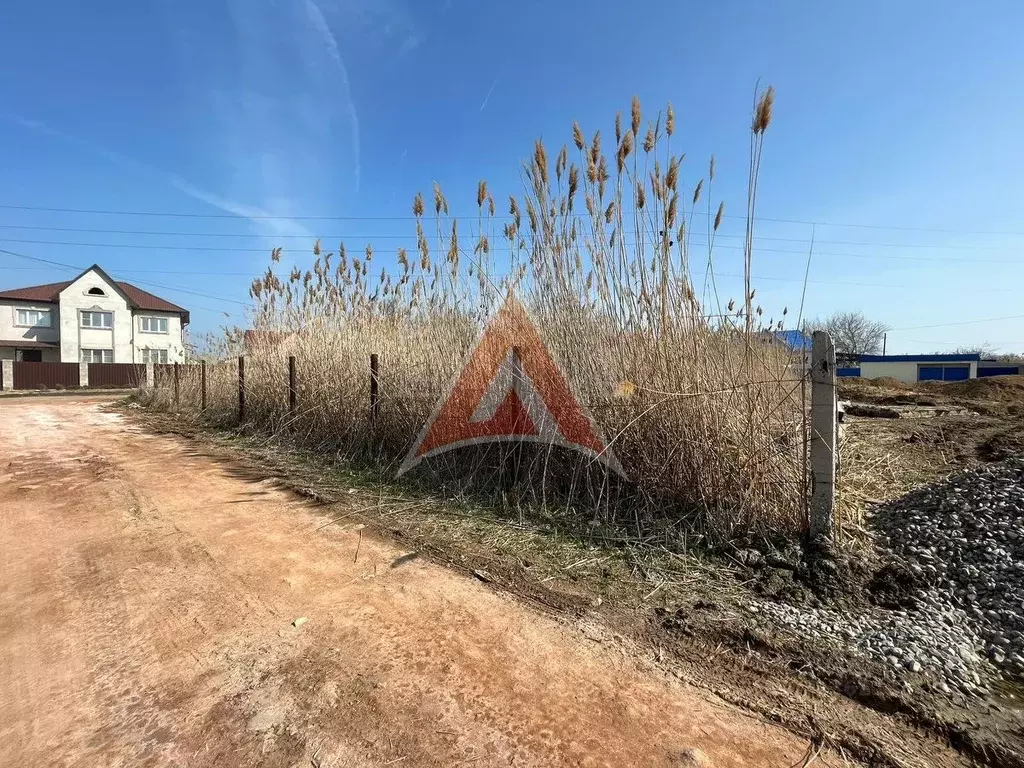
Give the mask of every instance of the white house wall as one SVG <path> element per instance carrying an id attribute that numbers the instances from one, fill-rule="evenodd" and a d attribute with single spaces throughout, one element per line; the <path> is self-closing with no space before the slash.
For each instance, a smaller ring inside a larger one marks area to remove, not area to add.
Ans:
<path id="1" fill-rule="evenodd" d="M 79 362 L 81 349 L 112 349 L 114 363 L 129 363 L 134 361 L 132 313 L 127 301 L 116 286 L 110 284 L 93 270 L 84 274 L 60 293 L 60 345 L 62 362 Z M 81 328 L 81 311 L 104 311 L 113 313 L 112 329 Z M 92 295 L 87 292 L 95 287 L 104 291 L 104 296 Z"/>
<path id="2" fill-rule="evenodd" d="M 57 342 L 59 337 L 59 309 L 57 305 L 37 302 L 25 302 L 5 299 L 0 301 L 0 343 L 21 340 L 28 340 L 44 342 Z M 16 326 L 17 309 L 26 309 L 49 310 L 51 314 L 52 327 L 30 327 Z"/>
<path id="3" fill-rule="evenodd" d="M 60 356 L 58 348 L 45 348 L 40 350 L 42 362 L 60 362 Z M 16 349 L 12 347 L 0 347 L 0 360 L 16 360 Z"/>
<path id="4" fill-rule="evenodd" d="M 167 363 L 181 362 L 185 361 L 181 319 L 180 314 L 142 310 L 137 310 L 133 319 L 135 358 L 136 362 L 143 362 L 143 350 L 148 349 L 158 350 L 163 349 L 168 350 Z M 142 317 L 157 317 L 168 318 L 168 333 L 164 334 L 142 331 Z"/>

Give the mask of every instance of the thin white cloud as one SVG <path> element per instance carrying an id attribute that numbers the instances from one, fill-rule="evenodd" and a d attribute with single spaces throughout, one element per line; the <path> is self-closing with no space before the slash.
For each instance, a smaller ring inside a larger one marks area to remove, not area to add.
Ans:
<path id="1" fill-rule="evenodd" d="M 397 57 L 400 58 L 410 53 L 419 46 L 422 41 L 422 37 L 418 34 L 414 33 L 410 33 L 403 39 L 398 48 Z"/>
<path id="2" fill-rule="evenodd" d="M 342 97 L 345 103 L 345 108 L 349 116 L 352 133 L 353 151 L 355 159 L 354 175 L 356 192 L 359 190 L 361 178 L 360 147 L 360 127 L 358 113 L 353 99 L 347 66 L 342 56 L 336 39 L 320 7 L 312 0 L 304 0 L 305 11 L 308 19 L 320 36 L 328 54 L 338 69 L 342 86 Z"/>
<path id="3" fill-rule="evenodd" d="M 418 46 L 424 40 L 421 32 L 402 0 L 319 0 L 321 7 L 325 9 L 325 14 L 330 20 L 338 19 L 345 31 L 357 36 L 371 48 L 379 49 L 389 58 L 394 57 L 397 50 L 399 56 Z"/>
<path id="4" fill-rule="evenodd" d="M 223 211 L 249 220 L 260 229 L 267 230 L 272 235 L 293 235 L 313 238 L 314 236 L 306 227 L 294 219 L 270 213 L 260 208 L 229 199 L 195 186 L 185 180 L 175 176 L 168 176 L 168 182 L 177 189 L 187 195 Z"/>
<path id="5" fill-rule="evenodd" d="M 30 119 L 15 115 L 13 115 L 8 117 L 14 122 L 24 127 L 52 135 L 53 133 L 46 124 L 40 121 Z"/>
<path id="6" fill-rule="evenodd" d="M 99 144 L 51 127 L 45 122 L 12 114 L 9 119 L 25 128 L 73 145 L 99 156 L 122 168 L 156 178 L 190 197 L 225 212 L 248 220 L 263 234 L 283 234 L 313 237 L 312 233 L 296 220 L 272 214 L 260 208 L 230 199 L 202 188 L 176 175 L 137 160 L 129 156 L 105 147 Z"/>
<path id="7" fill-rule="evenodd" d="M 492 83 L 480 107 L 480 112 L 483 112 L 487 105 L 492 94 L 493 93 L 498 82 L 498 77 L 496 77 Z"/>
<path id="8" fill-rule="evenodd" d="M 324 44 L 331 58 L 344 70 L 345 66 L 338 47 L 337 41 L 330 29 L 320 7 L 312 0 L 304 0 L 304 5 L 307 16 L 323 39 Z"/>
<path id="9" fill-rule="evenodd" d="M 409 9 L 412 0 L 223 0 L 185 12 L 176 0 L 153 0 L 176 69 L 172 78 L 158 84 L 161 98 L 188 99 L 191 106 L 167 122 L 165 135 L 152 137 L 152 147 L 169 145 L 177 159 L 173 167 L 159 155 L 131 149 L 138 156 L 165 165 L 159 169 L 92 142 L 53 129 L 39 120 L 21 119 L 21 127 L 73 144 L 145 179 L 162 183 L 199 202 L 252 223 L 253 232 L 270 238 L 286 234 L 312 237 L 319 225 L 302 220 L 303 214 L 325 212 L 347 203 L 362 181 L 361 150 L 362 128 L 354 85 L 373 82 L 378 72 L 419 48 L 424 37 Z M 80 136 L 104 136 L 97 129 L 75 127 Z M 123 146 L 112 139 L 102 139 L 115 147 Z"/>

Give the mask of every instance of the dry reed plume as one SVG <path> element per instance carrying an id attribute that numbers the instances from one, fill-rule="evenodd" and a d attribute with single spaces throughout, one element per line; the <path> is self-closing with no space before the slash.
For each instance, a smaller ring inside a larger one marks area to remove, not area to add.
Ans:
<path id="1" fill-rule="evenodd" d="M 782 326 L 763 319 L 750 278 L 756 185 L 763 138 L 772 116 L 773 92 L 770 87 L 756 102 L 752 121 L 744 298 L 726 309 L 697 295 L 691 270 L 690 224 L 702 197 L 707 201 L 708 247 L 699 258 L 713 284 L 714 236 L 723 222 L 724 204 L 712 208 L 713 158 L 706 177 L 685 182 L 684 156 L 672 152 L 677 118 L 671 106 L 645 123 L 640 101 L 634 98 L 626 126 L 616 117 L 614 145 L 606 152 L 599 131 L 590 138 L 574 123 L 571 143 L 553 154 L 539 140 L 523 169 L 525 188 L 501 213 L 485 180 L 477 185 L 477 215 L 457 222 L 442 189 L 435 184 L 430 204 L 418 193 L 413 201 L 416 253 L 399 249 L 394 267 L 379 268 L 374 249 L 325 251 L 317 244 L 313 268 L 280 276 L 273 265 L 250 286 L 254 309 L 246 351 L 247 429 L 274 435 L 392 473 L 460 367 L 481 325 L 511 288 L 528 306 L 552 354 L 614 448 L 632 482 L 621 483 L 598 466 L 572 453 L 513 443 L 445 454 L 419 472 L 424 481 L 497 493 L 511 504 L 648 536 L 654 531 L 677 542 L 718 541 L 750 532 L 796 534 L 804 529 L 804 486 L 802 368 L 767 332 Z M 208 410 L 200 415 L 197 372 L 191 369 L 182 381 L 181 408 L 186 416 L 231 425 L 238 411 L 234 362 L 210 368 Z M 379 355 L 381 400 L 376 420 L 370 424 L 368 354 Z M 288 411 L 287 356 L 297 357 L 299 389 L 297 413 Z M 155 402 L 168 406 L 171 390 L 159 386 Z M 237 349 L 241 339 L 237 331 L 223 341 Z"/>

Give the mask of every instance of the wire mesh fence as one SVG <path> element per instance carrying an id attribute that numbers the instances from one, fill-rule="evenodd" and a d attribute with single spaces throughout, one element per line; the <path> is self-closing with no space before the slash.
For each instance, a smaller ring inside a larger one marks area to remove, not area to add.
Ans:
<path id="1" fill-rule="evenodd" d="M 713 541 L 760 529 L 802 534 L 808 528 L 808 445 L 810 438 L 810 386 L 805 366 L 786 364 L 778 376 L 689 391 L 673 391 L 652 386 L 606 387 L 602 397 L 590 389 L 581 401 L 631 477 L 623 483 L 591 459 L 550 445 L 510 442 L 453 450 L 426 463 L 420 479 L 447 491 L 472 494 L 482 487 L 506 500 L 632 526 L 638 534 L 654 528 Z M 375 470 L 383 477 L 392 475 L 452 383 L 436 372 L 429 376 L 415 366 L 404 368 L 387 353 L 317 354 L 294 348 L 295 355 L 266 351 L 231 360 L 175 366 L 156 366 L 151 406 L 176 410 L 181 417 L 220 427 L 241 427 Z"/>

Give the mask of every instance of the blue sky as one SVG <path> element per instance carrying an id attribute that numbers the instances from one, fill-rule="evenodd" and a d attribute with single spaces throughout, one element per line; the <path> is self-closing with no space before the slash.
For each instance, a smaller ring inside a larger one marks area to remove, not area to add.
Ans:
<path id="1" fill-rule="evenodd" d="M 705 173 L 710 153 L 718 159 L 714 193 L 734 216 L 744 209 L 749 113 L 756 82 L 775 84 L 778 100 L 763 160 L 754 268 L 759 297 L 769 314 L 797 305 L 812 228 L 816 242 L 805 315 L 856 308 L 891 325 L 890 351 L 935 351 L 982 340 L 1024 353 L 1024 189 L 1024 100 L 1024 48 L 1018 43 L 1024 9 L 1018 2 L 987 2 L 985 12 L 954 2 L 642 2 L 628 4 L 575 0 L 502 4 L 464 0 L 148 0 L 115 5 L 39 0 L 7 7 L 0 37 L 0 249 L 75 266 L 98 262 L 113 274 L 191 308 L 194 331 L 208 331 L 227 319 L 241 324 L 250 278 L 265 267 L 270 246 L 285 245 L 285 260 L 306 263 L 312 236 L 358 249 L 371 241 L 382 261 L 411 231 L 410 204 L 413 194 L 439 180 L 456 212 L 473 215 L 477 180 L 486 178 L 499 201 L 520 189 L 518 165 L 540 135 L 553 147 L 569 141 L 572 120 L 610 135 L 614 113 L 638 94 L 650 115 L 670 100 L 677 110 L 677 144 L 687 152 L 684 178 L 689 186 Z M 0 287 L 67 279 L 72 271 L 0 253 Z M 741 251 L 720 249 L 719 272 L 740 274 Z M 43 208 L 188 214 L 151 216 L 54 211 Z M 723 295 L 739 295 L 739 279 L 722 278 Z M 721 233 L 742 233 L 742 220 L 729 218 Z"/>

